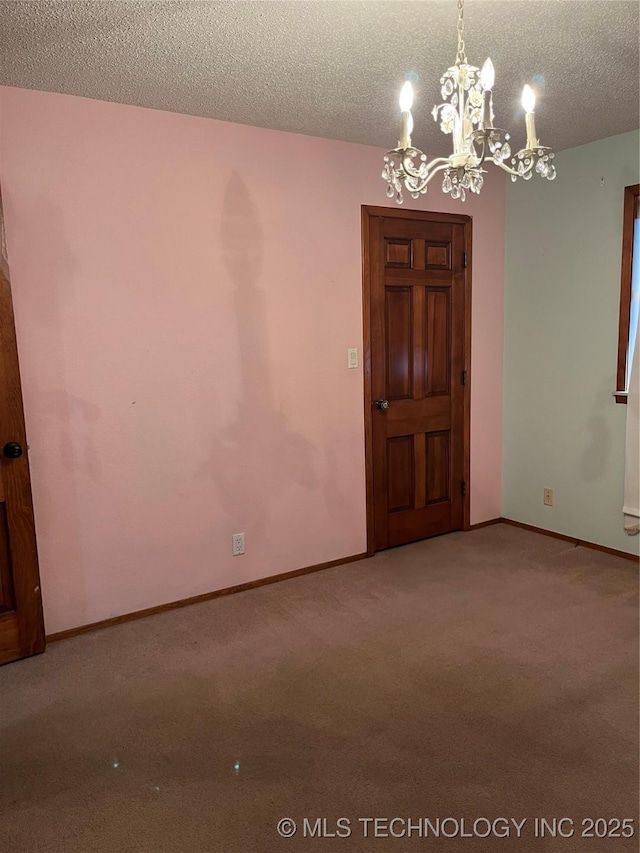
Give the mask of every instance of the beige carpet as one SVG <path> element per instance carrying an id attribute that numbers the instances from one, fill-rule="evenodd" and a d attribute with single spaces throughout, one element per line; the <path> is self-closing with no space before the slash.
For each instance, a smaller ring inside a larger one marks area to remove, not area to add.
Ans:
<path id="1" fill-rule="evenodd" d="M 638 850 L 638 567 L 634 563 L 501 524 L 465 534 L 455 534 L 378 554 L 375 558 L 52 644 L 44 656 L 0 668 L 0 849 L 5 853 L 296 853 L 307 851 L 411 851 L 607 853 Z M 583 820 L 600 818 L 599 831 L 616 832 L 615 819 L 634 818 L 634 838 L 582 839 Z M 534 820 L 573 819 L 572 837 L 536 837 Z M 284 816 L 296 820 L 299 830 L 293 839 L 280 839 L 275 825 Z M 335 832 L 338 817 L 345 837 L 304 837 L 304 817 L 316 831 Z M 503 823 L 486 824 L 498 818 L 514 818 L 522 828 L 503 839 Z M 359 818 L 383 818 L 377 825 Z"/>

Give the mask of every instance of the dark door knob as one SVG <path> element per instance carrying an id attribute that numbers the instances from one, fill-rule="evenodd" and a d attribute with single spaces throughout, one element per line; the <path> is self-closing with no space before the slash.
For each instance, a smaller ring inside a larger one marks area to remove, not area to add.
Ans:
<path id="1" fill-rule="evenodd" d="M 4 456 L 11 459 L 15 459 L 21 457 L 23 450 L 20 444 L 16 442 L 10 442 L 4 445 L 2 452 Z"/>
<path id="2" fill-rule="evenodd" d="M 378 400 L 375 404 L 378 409 L 383 412 L 388 410 L 389 408 L 389 402 L 386 400 Z"/>

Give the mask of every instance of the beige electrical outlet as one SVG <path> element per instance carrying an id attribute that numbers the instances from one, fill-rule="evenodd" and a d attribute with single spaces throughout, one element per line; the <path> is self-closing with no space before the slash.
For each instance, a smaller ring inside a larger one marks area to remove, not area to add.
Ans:
<path id="1" fill-rule="evenodd" d="M 553 506 L 553 489 L 545 488 L 543 492 L 543 501 L 544 505 L 549 506 Z"/>

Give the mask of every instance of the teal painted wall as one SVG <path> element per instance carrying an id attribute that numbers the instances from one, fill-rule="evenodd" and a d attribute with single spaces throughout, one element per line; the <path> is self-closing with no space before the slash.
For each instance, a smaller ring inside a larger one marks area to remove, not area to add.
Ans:
<path id="1" fill-rule="evenodd" d="M 617 352 L 623 198 L 623 187 L 640 182 L 640 136 L 636 131 L 558 153 L 556 157 L 558 176 L 554 183 L 539 179 L 507 185 L 506 230 L 503 516 L 608 547 L 638 553 L 638 537 L 627 537 L 623 531 L 622 503 L 626 406 L 614 402 Z M 543 506 L 543 488 L 554 489 L 554 507 Z"/>

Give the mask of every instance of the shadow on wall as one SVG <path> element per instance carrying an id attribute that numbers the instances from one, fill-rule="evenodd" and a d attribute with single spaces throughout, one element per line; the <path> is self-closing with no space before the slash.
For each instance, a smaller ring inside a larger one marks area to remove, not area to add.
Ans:
<path id="1" fill-rule="evenodd" d="M 611 376 L 600 389 L 595 397 L 591 415 L 588 420 L 587 427 L 589 435 L 589 441 L 581 456 L 579 466 L 580 476 L 583 481 L 591 483 L 601 479 L 606 473 L 608 469 L 612 446 L 612 434 L 604 413 L 611 407 L 612 400 L 611 391 L 615 383 L 615 377 Z"/>
<path id="2" fill-rule="evenodd" d="M 265 297 L 258 284 L 264 265 L 264 239 L 258 214 L 243 180 L 235 172 L 230 179 L 224 199 L 220 235 L 225 266 L 234 285 L 234 306 L 237 328 L 240 397 L 236 420 L 213 439 L 209 456 L 199 473 L 215 479 L 221 502 L 231 518 L 240 523 L 250 520 L 253 535 L 259 534 L 270 523 L 283 492 L 295 484 L 307 490 L 318 488 L 318 478 L 315 468 L 317 451 L 307 439 L 289 428 L 285 414 L 277 408 L 270 365 Z"/>
<path id="3" fill-rule="evenodd" d="M 12 219 L 21 233 L 20 239 L 28 242 L 28 251 L 21 249 L 22 256 L 37 253 L 40 267 L 48 269 L 46 278 L 37 277 L 31 289 L 16 298 L 18 284 L 14 281 L 13 290 L 16 307 L 18 347 L 20 352 L 20 328 L 22 323 L 37 328 L 40 341 L 38 360 L 21 363 L 21 375 L 25 404 L 26 429 L 30 451 L 29 455 L 39 556 L 43 592 L 45 621 L 47 617 L 47 599 L 66 600 L 76 613 L 85 613 L 88 606 L 82 546 L 77 477 L 80 472 L 93 479 L 100 478 L 100 460 L 93 434 L 101 413 L 98 407 L 73 395 L 62 385 L 66 370 L 63 342 L 63 312 L 66 305 L 73 304 L 73 284 L 76 265 L 66 240 L 61 215 L 46 198 L 21 195 L 19 207 L 13 207 L 10 195 L 5 194 L 8 208 L 12 209 Z M 8 253 L 11 267 L 12 246 L 9 238 Z"/>

